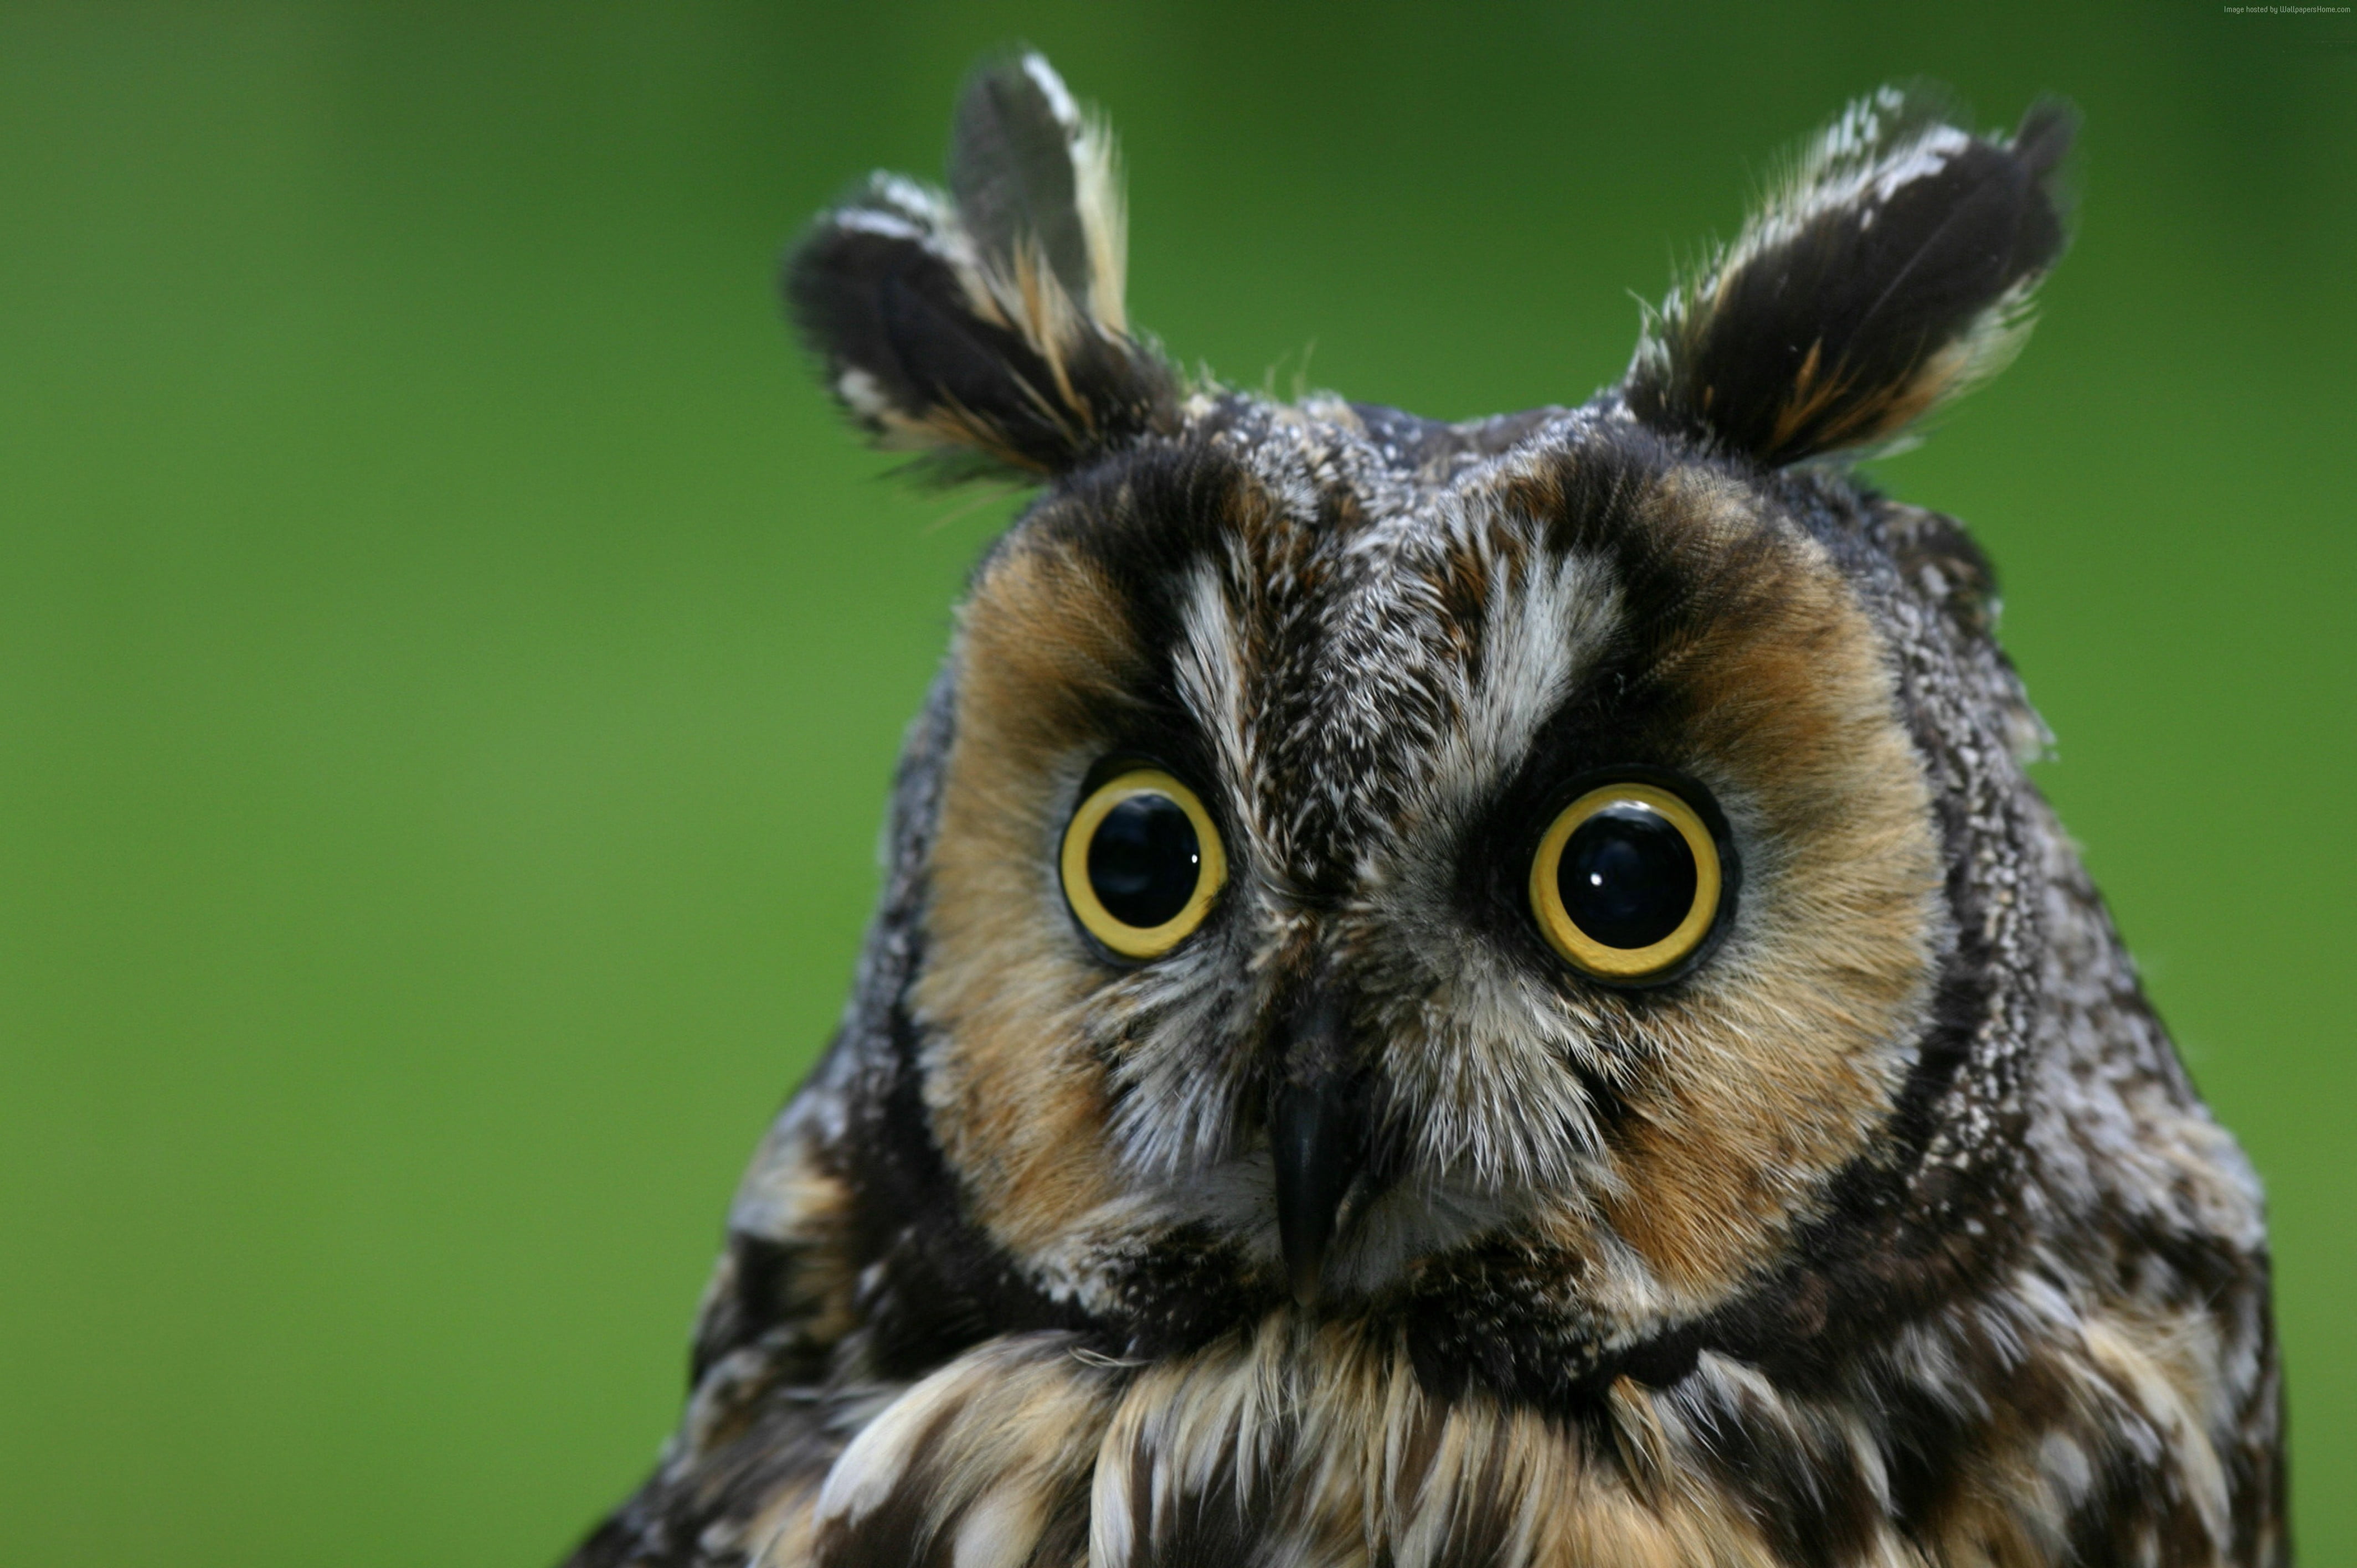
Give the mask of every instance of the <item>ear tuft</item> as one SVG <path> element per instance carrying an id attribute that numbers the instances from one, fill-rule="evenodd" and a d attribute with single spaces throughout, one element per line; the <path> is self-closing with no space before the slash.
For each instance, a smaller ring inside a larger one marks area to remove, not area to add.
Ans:
<path id="1" fill-rule="evenodd" d="M 1693 281 L 1674 290 L 1648 325 L 1623 390 L 1629 407 L 1641 421 L 1777 467 L 1817 455 L 1888 445 L 1922 414 L 2001 369 L 2028 331 L 2029 294 L 2061 252 L 2065 237 L 2055 177 L 2076 125 L 2068 107 L 2050 101 L 2032 107 L 2008 142 L 1977 137 L 1957 128 L 1934 94 L 1886 89 L 1853 105 L 1822 134 L 1736 241 Z"/>
<path id="2" fill-rule="evenodd" d="M 1044 58 L 1028 53 L 985 65 L 969 79 L 954 115 L 948 197 L 900 177 L 882 174 L 816 224 L 788 258 L 783 283 L 791 313 L 845 406 L 886 446 L 925 452 L 945 478 L 998 469 L 1036 477 L 1063 471 L 1096 453 L 1176 424 L 1178 379 L 1153 349 L 1129 334 L 1123 304 L 1125 229 L 1112 137 L 1082 113 Z"/>

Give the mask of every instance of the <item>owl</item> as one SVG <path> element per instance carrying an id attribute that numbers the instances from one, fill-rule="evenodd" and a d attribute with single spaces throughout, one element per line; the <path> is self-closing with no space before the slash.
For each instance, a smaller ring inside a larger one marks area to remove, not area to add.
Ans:
<path id="1" fill-rule="evenodd" d="M 957 103 L 945 191 L 879 174 L 815 224 L 785 264 L 789 310 L 849 414 L 940 477 L 1019 476 L 1038 495 L 981 561 L 892 787 L 883 893 L 838 1034 L 754 1155 L 700 1313 L 684 1415 L 652 1476 L 576 1551 L 576 1567 L 1589 1568 L 2283 1564 L 2289 1556 L 2263 1207 L 2251 1167 L 2198 1099 L 2072 845 L 2023 769 L 2046 736 L 1996 640 L 1992 570 L 1956 521 L 1879 493 L 1846 467 L 2001 364 L 2066 236 L 2055 188 L 2072 119 L 2042 103 L 2008 136 L 1972 134 L 1923 93 L 1883 91 L 1848 108 L 1798 156 L 1738 238 L 1646 317 L 1626 376 L 1586 402 L 1451 424 L 1319 393 L 1286 403 L 1182 374 L 1124 314 L 1125 218 L 1109 134 L 1036 54 L 985 64 Z"/>

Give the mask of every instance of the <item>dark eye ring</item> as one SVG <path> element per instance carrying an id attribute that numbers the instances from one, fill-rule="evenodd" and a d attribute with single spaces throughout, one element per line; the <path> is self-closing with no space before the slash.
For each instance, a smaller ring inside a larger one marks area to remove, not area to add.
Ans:
<path id="1" fill-rule="evenodd" d="M 1135 768 L 1093 789 L 1075 812 L 1062 840 L 1060 870 L 1067 902 L 1082 927 L 1114 953 L 1146 960 L 1167 952 L 1200 926 L 1226 878 L 1227 869 L 1220 834 L 1198 796 L 1184 784 L 1160 769 Z"/>
<path id="2" fill-rule="evenodd" d="M 1723 903 L 1726 876 L 1715 835 L 1694 807 L 1671 789 L 1629 780 L 1589 790 L 1566 807 L 1544 832 L 1533 859 L 1528 884 L 1529 905 L 1542 934 L 1559 955 L 1583 972 L 1609 982 L 1630 983 L 1663 975 L 1695 952 L 1711 933 Z"/>

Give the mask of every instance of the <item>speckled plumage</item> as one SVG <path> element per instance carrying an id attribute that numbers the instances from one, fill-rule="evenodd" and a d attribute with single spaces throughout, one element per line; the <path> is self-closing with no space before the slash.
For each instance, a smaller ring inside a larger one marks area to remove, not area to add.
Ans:
<path id="1" fill-rule="evenodd" d="M 1830 458 L 1889 440 L 2007 353 L 2062 235 L 2050 188 L 2070 121 L 2039 108 L 2010 141 L 1968 136 L 1921 100 L 1881 93 L 1839 119 L 1735 244 L 1651 321 L 1628 379 L 1586 403 L 1451 426 L 1319 395 L 1291 405 L 1184 381 L 1125 325 L 1111 149 L 1036 56 L 981 71 L 960 110 L 949 197 L 885 176 L 821 222 L 789 265 L 789 301 L 845 404 L 875 433 L 957 470 L 996 465 L 1047 487 L 984 562 L 895 787 L 886 889 L 841 1031 L 754 1159 L 699 1321 L 688 1412 L 655 1474 L 572 1558 L 597 1565 L 1062 1565 L 2273 1564 L 2286 1563 L 2277 1380 L 2257 1184 L 2192 1090 L 2068 841 L 2022 770 L 2045 734 L 1995 641 L 1990 570 L 1955 522 L 1872 492 Z M 1519 897 L 1532 835 L 1571 782 L 1639 768 L 1706 787 L 1732 844 L 1726 914 L 1686 965 L 1641 989 L 1596 983 L 1550 951 Z M 1149 961 L 1112 962 L 1064 907 L 1054 847 L 1093 768 L 1149 756 L 1203 796 L 1235 869 L 1201 930 Z M 1347 1113 L 1351 1156 L 1321 1273 L 1288 1275 L 1270 1128 L 1288 1097 L 1314 1092 Z"/>

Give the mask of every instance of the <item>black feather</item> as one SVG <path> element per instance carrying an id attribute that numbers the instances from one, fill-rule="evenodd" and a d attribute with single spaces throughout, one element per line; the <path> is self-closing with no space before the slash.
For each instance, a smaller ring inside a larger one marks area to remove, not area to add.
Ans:
<path id="1" fill-rule="evenodd" d="M 1073 429 L 1051 399 L 1055 381 L 1043 358 L 1015 331 L 976 315 L 961 280 L 938 250 L 920 241 L 861 226 L 859 218 L 899 217 L 876 206 L 856 203 L 823 220 L 790 257 L 783 282 L 790 315 L 811 350 L 825 360 L 829 382 L 843 396 L 845 371 L 864 374 L 871 391 L 912 426 L 949 414 L 989 435 L 995 457 L 1039 469 L 1059 467 L 1074 446 Z M 880 435 L 887 426 L 875 412 L 853 403 L 855 412 Z"/>
<path id="2" fill-rule="evenodd" d="M 1177 424 L 1178 379 L 1151 348 L 1130 338 L 1120 321 L 1118 265 L 1092 248 L 1082 209 L 1083 134 L 1077 110 L 1045 61 L 1027 54 L 978 70 L 961 98 L 950 155 L 951 201 L 901 178 L 880 174 L 816 225 L 788 257 L 782 284 L 790 313 L 809 348 L 824 360 L 829 386 L 864 424 L 892 445 L 926 450 L 936 477 L 953 478 L 992 469 L 1034 476 L 1063 472 L 1098 453 Z"/>
<path id="3" fill-rule="evenodd" d="M 1774 466 L 1886 440 L 1930 407 L 1970 381 L 1976 339 L 2003 328 L 2001 317 L 2060 256 L 2065 233 L 2051 183 L 2072 135 L 2072 114 L 2059 103 L 2034 106 L 2008 144 L 1963 135 L 1915 100 L 1889 98 L 1859 107 L 1830 131 L 1796 189 L 1756 221 L 1717 268 L 1672 299 L 1640 354 L 1625 392 L 1631 411 L 1647 423 Z"/>
<path id="4" fill-rule="evenodd" d="M 1051 97 L 1028 54 L 984 65 L 970 77 L 956 108 L 948 166 L 949 188 L 966 230 L 985 252 L 1002 261 L 1012 260 L 1027 237 L 1036 242 L 1056 277 L 1075 300 L 1085 300 L 1092 274 L 1086 238 L 1079 211 L 1074 160 L 1080 127 L 1069 100 Z"/>

